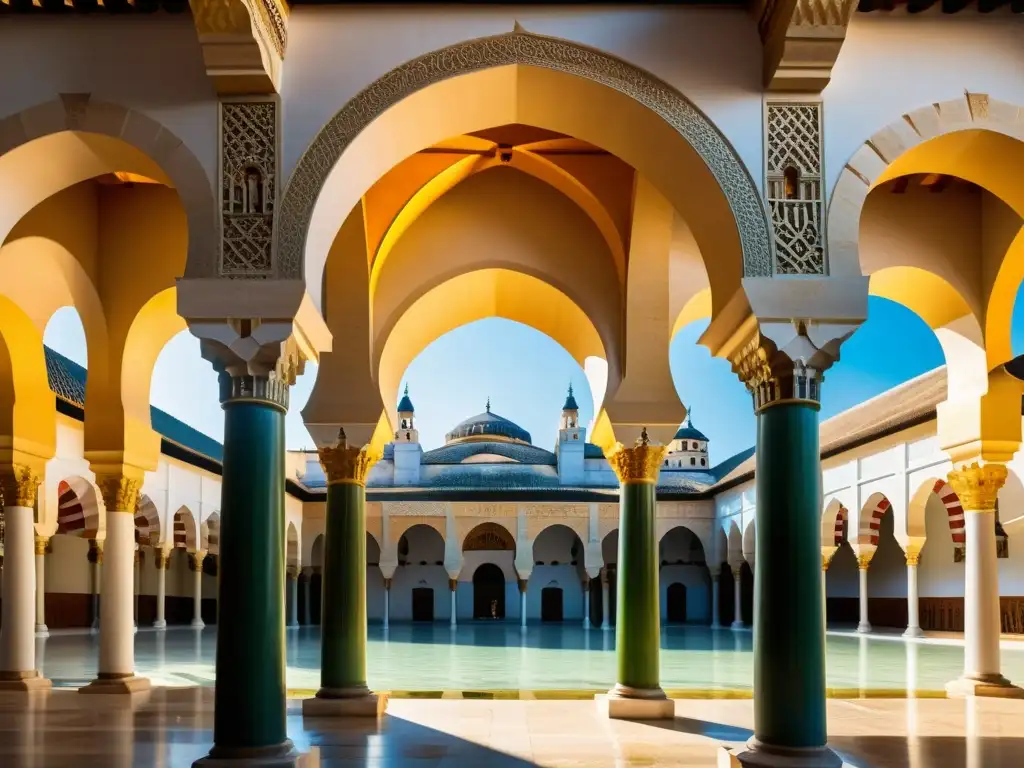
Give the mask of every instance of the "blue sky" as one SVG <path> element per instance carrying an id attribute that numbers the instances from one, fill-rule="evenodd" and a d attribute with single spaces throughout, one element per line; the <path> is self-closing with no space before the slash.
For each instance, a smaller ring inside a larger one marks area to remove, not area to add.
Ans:
<path id="1" fill-rule="evenodd" d="M 560 412 L 569 382 L 573 384 L 584 425 L 594 416 L 591 388 L 582 368 L 552 339 L 528 327 L 498 318 L 469 324 L 439 338 L 412 362 L 405 376 L 416 410 L 422 444 L 428 449 L 443 444 L 444 434 L 461 420 L 483 411 L 489 396 L 493 411 L 517 423 L 531 433 L 534 443 L 548 449 L 554 446 Z M 842 346 L 841 359 L 827 374 L 823 390 L 822 419 L 831 416 L 944 363 L 941 349 L 932 331 L 911 311 L 886 299 L 870 298 L 868 321 Z M 717 463 L 755 443 L 755 424 L 749 396 L 724 360 L 715 359 L 696 342 L 708 323 L 700 320 L 679 331 L 670 348 L 671 367 L 679 396 L 693 412 L 694 425 L 709 436 L 712 462 Z M 150 394 L 153 404 L 216 439 L 223 439 L 223 417 L 217 398 L 217 378 L 209 364 L 200 357 L 198 340 L 184 331 L 166 346 L 157 363 Z M 46 329 L 45 343 L 74 360 L 85 365 L 85 336 L 75 310 L 67 307 L 54 315 Z M 288 448 L 313 447 L 299 413 L 309 396 L 317 370 L 311 365 L 293 389 L 287 424 Z M 1024 347 L 1024 302 L 1017 303 L 1014 319 L 1014 350 Z"/>

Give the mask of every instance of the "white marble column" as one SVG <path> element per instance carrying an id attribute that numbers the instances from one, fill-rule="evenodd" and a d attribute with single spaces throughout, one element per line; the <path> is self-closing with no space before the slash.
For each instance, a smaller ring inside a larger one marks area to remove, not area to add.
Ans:
<path id="1" fill-rule="evenodd" d="M 137 544 L 134 552 L 133 573 L 133 628 L 137 633 L 138 625 L 138 607 L 140 587 L 140 573 L 142 558 L 142 553 Z"/>
<path id="2" fill-rule="evenodd" d="M 36 536 L 34 541 L 35 549 L 36 595 L 36 616 L 35 633 L 37 638 L 45 638 L 49 636 L 45 618 L 45 563 L 46 551 L 49 544 L 49 538 Z"/>
<path id="3" fill-rule="evenodd" d="M 190 562 L 193 572 L 193 601 L 194 605 L 193 618 L 191 623 L 191 627 L 197 629 L 203 629 L 205 625 L 202 619 L 202 585 L 203 571 L 202 566 L 206 553 L 203 551 L 197 551 L 189 554 Z"/>
<path id="4" fill-rule="evenodd" d="M 868 571 L 871 558 L 873 554 L 858 554 L 859 588 L 859 623 L 857 629 L 857 633 L 870 633 L 872 629 L 868 616 Z"/>
<path id="5" fill-rule="evenodd" d="M 958 496 L 964 509 L 966 543 L 965 564 L 964 636 L 965 644 L 964 670 L 961 677 L 947 685 L 947 693 L 957 696 L 974 695 L 1024 698 L 1024 690 L 1013 685 L 1001 673 L 1000 643 L 1001 623 L 995 529 L 995 512 L 997 495 L 1007 476 L 1006 467 L 1000 464 L 973 465 L 949 472 L 949 483 Z"/>
<path id="6" fill-rule="evenodd" d="M 34 513 L 33 508 L 39 479 L 30 473 L 16 474 L 9 467 L 1 479 L 5 500 L 18 502 L 18 506 L 4 505 L 5 535 L 2 589 L 2 630 L 0 634 L 0 690 L 28 691 L 50 688 L 51 682 L 40 675 L 36 668 L 35 639 L 36 607 Z"/>
<path id="7" fill-rule="evenodd" d="M 114 476 L 97 479 L 106 503 L 106 534 L 101 582 L 100 650 L 97 679 L 79 691 L 85 693 L 132 693 L 149 688 L 149 680 L 134 675 L 134 629 L 132 599 L 135 541 L 134 509 L 137 501 L 139 482 L 127 477 Z"/>
<path id="8" fill-rule="evenodd" d="M 719 580 L 720 574 L 720 568 L 709 568 L 711 579 L 711 628 L 715 629 L 720 627 L 720 619 L 719 600 L 720 584 Z"/>
<path id="9" fill-rule="evenodd" d="M 384 597 L 383 626 L 385 630 L 389 629 L 390 589 L 392 580 L 389 577 L 384 580 Z"/>
<path id="10" fill-rule="evenodd" d="M 734 619 L 731 625 L 731 629 L 742 629 L 744 626 L 742 615 L 742 565 L 737 565 L 732 567 L 734 582 Z"/>
<path id="11" fill-rule="evenodd" d="M 607 569 L 602 569 L 601 573 L 602 601 L 602 619 L 601 630 L 608 631 L 611 629 L 610 614 L 610 606 L 608 576 Z"/>
<path id="12" fill-rule="evenodd" d="M 919 621 L 918 565 L 921 552 L 908 551 L 906 558 L 908 589 L 907 593 L 908 625 L 904 637 L 919 637 L 923 636 Z"/>
<path id="13" fill-rule="evenodd" d="M 450 626 L 454 629 L 457 625 L 457 579 L 453 579 L 449 578 L 449 584 L 451 595 L 450 599 L 451 605 Z"/>
<path id="14" fill-rule="evenodd" d="M 518 583 L 520 594 L 520 614 L 521 620 L 520 624 L 521 630 L 525 631 L 527 627 L 527 599 L 528 579 L 520 579 Z"/>
<path id="15" fill-rule="evenodd" d="M 822 555 L 822 576 L 821 580 L 822 600 L 822 612 L 823 628 L 827 633 L 827 572 L 830 564 L 831 556 Z"/>
<path id="16" fill-rule="evenodd" d="M 288 591 L 287 617 L 286 624 L 289 629 L 296 629 L 299 627 L 298 612 L 298 571 L 293 569 L 288 571 L 286 575 L 286 584 Z"/>
<path id="17" fill-rule="evenodd" d="M 154 628 L 160 630 L 166 629 L 165 610 L 166 582 L 166 575 L 169 564 L 169 553 L 165 550 L 159 549 L 154 550 L 155 566 L 157 570 L 156 618 L 153 624 Z"/>
<path id="18" fill-rule="evenodd" d="M 581 582 L 582 590 L 582 624 L 584 629 L 591 629 L 590 610 L 590 583 L 589 579 L 586 579 Z"/>

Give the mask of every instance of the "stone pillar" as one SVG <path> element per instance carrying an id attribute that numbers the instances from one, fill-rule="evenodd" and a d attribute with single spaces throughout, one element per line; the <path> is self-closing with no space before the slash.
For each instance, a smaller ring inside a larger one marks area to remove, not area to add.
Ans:
<path id="1" fill-rule="evenodd" d="M 734 580 L 734 619 L 731 625 L 732 630 L 741 629 L 744 627 L 742 615 L 742 564 L 732 565 L 732 573 Z"/>
<path id="2" fill-rule="evenodd" d="M 589 578 L 585 578 L 581 581 L 582 603 L 582 624 L 584 629 L 591 629 L 590 608 L 590 582 Z"/>
<path id="3" fill-rule="evenodd" d="M 49 537 L 35 536 L 36 602 L 36 619 L 35 634 L 37 638 L 47 638 L 49 634 L 45 618 L 45 558 L 49 545 Z"/>
<path id="4" fill-rule="evenodd" d="M 195 629 L 202 629 L 206 626 L 202 618 L 202 593 L 203 561 L 206 555 L 204 551 L 200 550 L 189 554 L 190 568 L 193 573 L 193 618 L 191 622 L 191 627 Z"/>
<path id="5" fill-rule="evenodd" d="M 920 637 L 924 634 L 920 626 L 919 617 L 918 567 L 920 556 L 920 551 L 908 549 L 906 556 L 908 591 L 908 624 L 904 637 Z"/>
<path id="6" fill-rule="evenodd" d="M 975 463 L 950 472 L 948 481 L 959 498 L 965 513 L 966 554 L 965 561 L 965 612 L 964 616 L 965 642 L 964 670 L 962 676 L 946 686 L 947 693 L 953 696 L 969 696 L 1024 697 L 1024 690 L 1011 684 L 1001 673 L 1000 644 L 1001 630 L 994 516 L 998 492 L 1005 482 L 1008 472 L 1004 465 L 992 463 L 981 465 Z"/>
<path id="7" fill-rule="evenodd" d="M 312 625 L 312 594 L 311 583 L 313 572 L 312 568 L 308 570 L 304 569 L 304 573 L 305 577 L 303 581 L 303 586 L 305 599 L 304 612 L 304 624 L 308 626 Z"/>
<path id="8" fill-rule="evenodd" d="M 674 702 L 667 698 L 660 685 L 659 667 L 660 653 L 659 565 L 656 535 L 656 482 L 666 447 L 650 443 L 645 428 L 632 448 L 618 443 L 604 453 L 620 481 L 620 512 L 619 525 L 616 639 L 617 673 L 616 685 L 600 701 L 609 716 L 632 719 L 658 719 L 674 717 Z"/>
<path id="9" fill-rule="evenodd" d="M 756 330 L 746 343 L 736 342 L 728 357 L 752 394 L 757 423 L 756 470 L 757 516 L 754 573 L 754 737 L 735 756 L 741 766 L 775 767 L 840 768 L 842 760 L 827 747 L 825 643 L 821 584 L 821 473 L 818 417 L 822 371 L 832 363 L 839 343 L 830 341 L 828 349 L 818 347 L 837 329 L 795 322 L 763 323 L 767 331 Z M 785 352 L 767 335 L 769 331 L 787 344 Z M 798 599 L 794 599 L 794 585 L 805 585 Z"/>
<path id="10" fill-rule="evenodd" d="M 607 569 L 603 568 L 601 572 L 602 604 L 602 618 L 601 629 L 604 631 L 610 631 L 611 627 L 610 618 L 610 606 L 608 576 Z"/>
<path id="11" fill-rule="evenodd" d="M 97 472 L 96 482 L 103 497 L 106 510 L 106 537 L 104 543 L 104 562 L 101 579 L 100 628 L 100 648 L 97 680 L 80 689 L 80 693 L 134 693 L 149 689 L 149 680 L 134 675 L 134 649 L 133 584 L 135 541 L 135 528 L 134 515 L 141 485 L 142 471 L 127 473 L 119 471 L 109 473 Z"/>
<path id="12" fill-rule="evenodd" d="M 528 580 L 520 578 L 518 581 L 518 586 L 520 594 L 520 624 L 521 630 L 525 631 L 527 627 L 527 602 Z"/>
<path id="13" fill-rule="evenodd" d="M 0 469 L 0 488 L 3 494 L 5 531 L 2 589 L 2 630 L 0 634 L 0 691 L 36 691 L 51 688 L 51 682 L 41 676 L 36 667 L 35 646 L 36 602 L 36 569 L 34 523 L 34 510 L 40 479 L 30 466 L 14 463 Z"/>
<path id="14" fill-rule="evenodd" d="M 287 627 L 291 629 L 299 628 L 298 611 L 298 574 L 297 570 L 289 569 L 287 573 L 286 585 L 288 589 L 288 598 Z"/>
<path id="15" fill-rule="evenodd" d="M 349 446 L 343 428 L 334 447 L 320 448 L 319 455 L 327 480 L 326 527 L 324 545 L 321 686 L 315 698 L 303 700 L 303 714 L 307 716 L 378 716 L 383 710 L 386 700 L 369 691 L 366 682 L 366 644 L 367 640 L 365 482 L 370 469 L 380 457 L 380 451 L 369 446 Z"/>
<path id="16" fill-rule="evenodd" d="M 103 542 L 93 539 L 89 543 L 90 548 L 87 556 L 90 564 L 91 614 L 92 618 L 90 627 L 93 633 L 98 633 L 100 625 L 100 600 L 103 554 Z"/>
<path id="17" fill-rule="evenodd" d="M 393 579 L 387 578 L 384 581 L 384 601 L 383 622 L 383 626 L 386 631 L 389 627 L 389 597 L 392 580 Z"/>
<path id="18" fill-rule="evenodd" d="M 286 730 L 286 703 L 284 614 L 285 526 L 285 416 L 288 404 L 288 381 L 273 374 L 248 375 L 244 366 L 241 374 L 231 375 L 222 368 L 220 372 L 220 398 L 225 416 L 218 574 L 218 617 L 216 641 L 216 688 L 213 743 L 208 759 L 219 766 L 223 760 L 288 760 L 294 752 Z"/>
<path id="19" fill-rule="evenodd" d="M 859 633 L 869 633 L 873 630 L 869 620 L 868 573 L 870 562 L 874 552 L 857 555 L 859 577 L 859 623 L 856 631 Z"/>
<path id="20" fill-rule="evenodd" d="M 166 629 L 165 610 L 166 582 L 166 573 L 169 566 L 169 552 L 163 549 L 154 549 L 155 566 L 157 570 L 156 618 L 153 624 L 154 628 L 160 630 Z"/>
<path id="21" fill-rule="evenodd" d="M 720 567 L 708 568 L 711 576 L 711 628 L 714 629 L 720 628 L 720 618 L 719 599 L 720 585 L 719 581 L 720 575 Z"/>
<path id="22" fill-rule="evenodd" d="M 449 585 L 451 594 L 450 599 L 451 606 L 450 625 L 453 630 L 457 625 L 457 579 L 449 578 Z"/>

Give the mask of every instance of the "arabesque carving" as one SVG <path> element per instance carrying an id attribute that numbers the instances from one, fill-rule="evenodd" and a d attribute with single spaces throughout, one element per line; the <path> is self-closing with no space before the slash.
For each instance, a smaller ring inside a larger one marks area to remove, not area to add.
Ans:
<path id="1" fill-rule="evenodd" d="M 629 96 L 661 117 L 695 149 L 722 188 L 735 218 L 743 254 L 745 276 L 768 276 L 772 274 L 771 244 L 766 214 L 760 194 L 732 148 L 710 120 L 678 91 L 656 77 L 624 61 L 598 51 L 560 40 L 519 31 L 460 43 L 424 55 L 395 68 L 357 94 L 325 126 L 299 160 L 282 201 L 279 229 L 277 275 L 284 277 L 302 278 L 307 230 L 314 206 L 329 174 L 354 138 L 376 118 L 407 96 L 437 82 L 484 69 L 519 64 L 545 68 L 589 79 Z"/>
<path id="2" fill-rule="evenodd" d="M 109 475 L 96 475 L 96 485 L 99 489 L 108 513 L 119 512 L 134 514 L 138 504 L 138 499 L 142 483 L 140 479 L 121 474 L 113 474 Z"/>
<path id="3" fill-rule="evenodd" d="M 504 527 L 494 523 L 483 523 L 471 531 L 464 541 L 463 551 L 479 551 L 483 550 L 494 551 L 515 551 L 515 542 L 512 536 Z"/>
<path id="4" fill-rule="evenodd" d="M 646 430 L 643 429 L 640 436 L 633 447 L 626 447 L 621 443 L 617 443 L 605 454 L 609 464 L 621 483 L 656 482 L 663 459 L 668 447 L 650 443 Z"/>
<path id="5" fill-rule="evenodd" d="M 995 512 L 997 503 L 997 495 L 1007 479 L 1008 471 L 1004 464 L 991 463 L 982 465 L 974 463 L 969 466 L 964 465 L 958 470 L 950 471 L 948 478 L 949 484 L 957 495 L 965 511 L 970 512 Z"/>
<path id="6" fill-rule="evenodd" d="M 328 486 L 336 484 L 356 484 L 365 487 L 367 475 L 372 467 L 381 457 L 381 451 L 369 445 L 363 446 L 349 446 L 343 429 L 340 429 L 337 445 L 330 447 L 323 447 L 318 450 L 320 463 L 327 479 Z"/>
<path id="7" fill-rule="evenodd" d="M 39 477 L 29 466 L 21 464 L 15 464 L 0 468 L 0 497 L 2 497 L 3 506 L 18 507 L 34 507 L 37 499 L 38 488 L 41 481 Z"/>

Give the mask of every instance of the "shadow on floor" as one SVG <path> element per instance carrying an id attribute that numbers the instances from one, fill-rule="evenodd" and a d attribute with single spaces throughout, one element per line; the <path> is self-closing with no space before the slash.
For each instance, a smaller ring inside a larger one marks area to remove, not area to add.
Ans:
<path id="1" fill-rule="evenodd" d="M 830 746 L 852 765 L 862 768 L 1014 768 L 1024 765 L 1024 738 L 983 736 L 965 738 L 961 737 L 924 736 L 910 738 L 899 736 L 832 737 L 829 741 Z"/>

